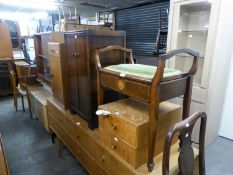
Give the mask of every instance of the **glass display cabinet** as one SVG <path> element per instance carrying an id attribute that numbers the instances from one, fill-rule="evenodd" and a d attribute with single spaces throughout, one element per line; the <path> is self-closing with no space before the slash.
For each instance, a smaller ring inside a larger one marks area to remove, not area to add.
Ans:
<path id="1" fill-rule="evenodd" d="M 214 18 L 215 14 L 213 14 L 212 9 L 212 2 L 205 0 L 188 0 L 184 1 L 174 0 L 172 3 L 171 13 L 169 19 L 170 26 L 170 34 L 168 40 L 169 40 L 170 48 L 168 45 L 168 50 L 171 50 L 179 48 L 189 48 L 199 52 L 200 53 L 200 57 L 198 65 L 198 70 L 194 78 L 193 85 L 193 94 L 192 99 L 197 102 L 205 104 L 207 100 L 207 92 L 210 73 L 211 59 L 212 56 L 211 51 L 211 43 L 213 39 L 210 37 L 211 33 L 214 33 L 215 28 L 214 24 L 216 21 Z M 192 58 L 187 55 L 183 54 L 184 55 L 179 55 L 174 58 L 169 62 L 169 66 L 180 70 L 184 72 L 188 71 L 192 63 Z"/>
<path id="2" fill-rule="evenodd" d="M 224 33 L 225 27 L 224 25 L 228 25 L 220 15 L 226 13 L 222 6 L 223 2 L 222 0 L 170 0 L 170 6 L 168 35 L 167 52 L 174 49 L 181 48 L 189 48 L 199 52 L 200 53 L 200 57 L 198 65 L 198 70 L 193 80 L 192 99 L 190 111 L 190 115 L 198 111 L 206 111 L 208 116 L 207 131 L 207 138 L 206 136 L 207 143 L 211 143 L 217 135 L 220 121 L 221 104 L 223 98 L 224 87 L 217 87 L 219 82 L 223 82 L 222 77 L 227 76 L 227 71 L 220 68 L 223 63 L 222 59 L 228 60 L 226 56 L 225 58 L 223 50 L 227 50 L 226 45 L 223 44 L 227 38 L 228 33 Z M 175 68 L 185 72 L 190 68 L 193 59 L 187 55 L 183 54 L 177 56 L 170 60 L 167 64 L 168 67 Z M 182 97 L 172 100 L 178 104 L 182 104 L 183 99 Z M 197 132 L 194 137 L 198 137 Z M 217 89 L 220 92 L 216 94 Z M 223 30 L 221 27 L 222 24 Z"/>

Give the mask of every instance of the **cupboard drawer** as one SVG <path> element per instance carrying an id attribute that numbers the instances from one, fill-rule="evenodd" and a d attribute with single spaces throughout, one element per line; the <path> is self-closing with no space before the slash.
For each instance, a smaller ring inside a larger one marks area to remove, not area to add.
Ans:
<path id="1" fill-rule="evenodd" d="M 99 109 L 109 111 L 111 114 L 108 116 L 99 116 L 99 125 L 102 129 L 119 138 L 120 138 L 135 149 L 138 148 L 145 147 L 145 145 L 148 145 L 148 121 L 149 111 L 148 104 L 139 101 L 134 99 L 129 98 L 129 99 L 120 100 L 100 106 Z M 158 138 L 167 134 L 168 130 L 176 123 L 181 120 L 181 110 L 180 106 L 168 102 L 164 102 L 160 104 L 160 107 L 157 132 L 156 138 Z"/>
<path id="2" fill-rule="evenodd" d="M 75 156 L 86 169 L 90 174 L 95 175 L 106 175 L 108 174 L 99 163 L 95 161 L 95 160 L 80 144 L 76 143 L 73 139 L 62 127 L 62 126 L 57 123 L 54 119 L 54 117 L 51 117 L 52 119 L 51 123 L 50 123 L 52 130 L 56 133 L 58 137 L 68 148 Z"/>

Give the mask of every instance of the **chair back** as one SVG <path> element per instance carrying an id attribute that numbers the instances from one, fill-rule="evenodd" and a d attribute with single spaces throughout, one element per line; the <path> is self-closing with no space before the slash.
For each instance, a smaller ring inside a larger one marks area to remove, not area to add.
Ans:
<path id="1" fill-rule="evenodd" d="M 16 75 L 14 70 L 12 68 L 9 73 L 10 75 L 11 84 L 12 88 L 14 94 L 17 94 L 17 88 Z"/>
<path id="2" fill-rule="evenodd" d="M 191 137 L 194 125 L 197 123 L 198 119 L 201 119 L 199 138 L 199 174 L 201 175 L 205 175 L 205 154 L 204 156 L 205 138 L 206 122 L 207 120 L 206 113 L 202 112 L 197 112 L 197 113 L 178 123 L 172 128 L 169 131 L 165 142 L 163 154 L 163 162 L 162 169 L 163 175 L 169 175 L 169 168 L 170 150 L 173 138 L 178 132 L 180 141 L 179 147 L 180 146 L 179 152 L 180 152 L 178 160 L 180 175 L 193 175 L 194 167 L 194 152 L 192 146 L 193 142 L 191 139 Z"/>
<path id="3" fill-rule="evenodd" d="M 19 83 L 21 89 L 22 87 L 23 89 L 26 88 L 27 84 L 27 77 L 30 77 L 31 73 L 31 66 L 29 65 L 16 65 L 16 69 Z"/>

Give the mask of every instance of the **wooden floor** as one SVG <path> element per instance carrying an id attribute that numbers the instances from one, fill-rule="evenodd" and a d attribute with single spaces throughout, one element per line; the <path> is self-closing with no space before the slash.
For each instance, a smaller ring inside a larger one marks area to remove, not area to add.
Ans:
<path id="1" fill-rule="evenodd" d="M 55 147 L 52 143 L 49 134 L 43 129 L 38 121 L 29 119 L 29 113 L 24 113 L 19 109 L 20 111 L 15 113 L 13 110 L 13 102 L 12 98 L 0 98 L 0 133 L 2 134 L 6 155 L 9 165 L 11 175 L 86 175 L 88 174 L 75 158 L 71 154 L 68 150 L 64 150 L 60 159 L 56 157 Z M 215 143 L 206 149 L 206 161 L 207 175 L 221 175 L 223 171 L 227 175 L 233 175 L 233 142 L 223 138 L 218 138 Z"/>

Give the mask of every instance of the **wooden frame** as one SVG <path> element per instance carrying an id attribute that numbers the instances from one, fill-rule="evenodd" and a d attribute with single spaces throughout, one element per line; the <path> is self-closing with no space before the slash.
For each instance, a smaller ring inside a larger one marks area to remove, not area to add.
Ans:
<path id="1" fill-rule="evenodd" d="M 101 54 L 105 52 L 109 52 L 114 50 L 118 50 L 129 54 L 129 63 L 134 65 L 132 50 L 118 46 L 110 46 L 96 51 L 96 58 L 97 80 L 98 105 L 103 105 L 103 88 L 108 88 L 119 92 L 126 95 L 134 97 L 147 103 L 149 103 L 149 134 L 149 138 L 148 160 L 147 164 L 149 172 L 153 170 L 154 164 L 153 159 L 154 155 L 155 141 L 157 130 L 158 115 L 159 103 L 179 96 L 184 95 L 182 119 L 186 119 L 189 115 L 190 105 L 191 100 L 192 88 L 193 77 L 197 70 L 198 60 L 200 54 L 188 48 L 174 50 L 164 55 L 158 56 L 158 61 L 157 70 L 153 78 L 154 79 L 147 79 L 134 76 L 130 75 L 123 75 L 119 73 L 112 71 L 104 69 L 101 65 Z M 170 77 L 163 78 L 163 76 L 165 65 L 165 61 L 176 55 L 185 53 L 190 55 L 194 57 L 192 66 L 188 72 L 177 75 Z"/>
<path id="2" fill-rule="evenodd" d="M 169 166 L 170 150 L 174 136 L 178 133 L 179 134 L 180 144 L 180 154 L 178 159 L 180 172 L 181 175 L 193 174 L 194 166 L 194 155 L 192 146 L 192 142 L 191 138 L 194 125 L 197 123 L 198 119 L 201 119 L 200 131 L 199 136 L 199 174 L 201 175 L 205 175 L 205 151 L 204 153 L 205 145 L 205 135 L 207 118 L 206 113 L 202 112 L 198 112 L 186 119 L 178 123 L 173 127 L 170 129 L 166 138 L 163 154 L 163 162 L 162 169 L 163 175 L 169 175 Z"/>

